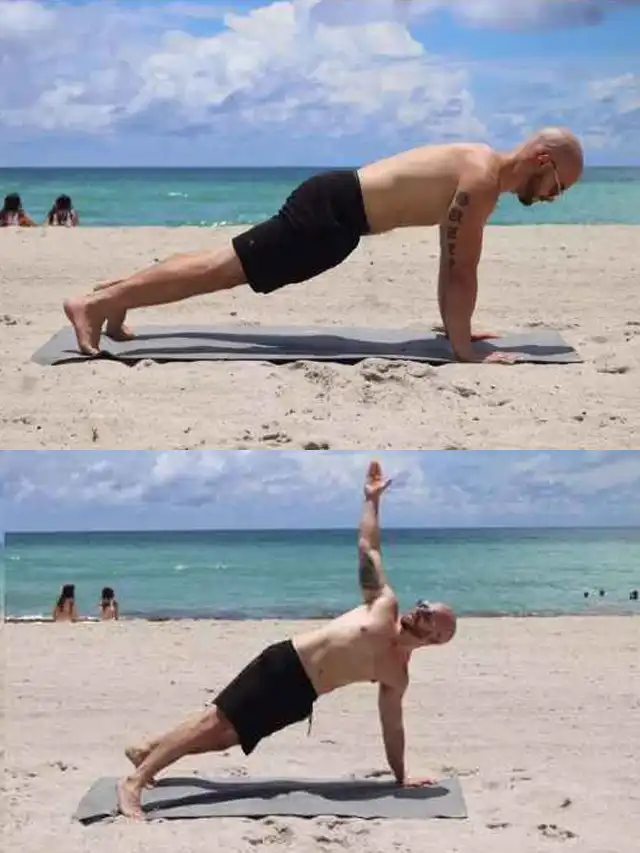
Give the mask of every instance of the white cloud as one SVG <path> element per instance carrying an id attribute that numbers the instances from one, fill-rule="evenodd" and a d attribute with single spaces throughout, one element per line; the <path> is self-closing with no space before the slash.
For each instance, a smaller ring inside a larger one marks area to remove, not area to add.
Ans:
<path id="1" fill-rule="evenodd" d="M 57 509 L 125 507 L 132 512 L 143 507 L 247 507 L 267 504 L 308 514 L 312 525 L 314 508 L 322 512 L 331 510 L 352 518 L 357 514 L 370 452 L 185 451 L 155 452 L 85 452 L 5 452 L 0 459 L 0 497 L 13 519 L 42 505 Z M 431 453 L 383 451 L 377 454 L 387 475 L 395 479 L 384 508 L 399 521 L 408 516 L 422 524 L 441 523 L 473 524 L 487 519 L 525 523 L 540 512 L 552 519 L 584 519 L 590 512 L 597 520 L 601 513 L 628 518 L 640 513 L 640 452 L 551 452 Z"/>
<path id="2" fill-rule="evenodd" d="M 407 24 L 447 5 L 464 22 L 485 26 L 542 26 L 591 20 L 607 4 L 577 0 L 458 0 L 453 4 L 439 0 L 281 0 L 250 9 L 231 2 L 213 5 L 183 2 L 130 3 L 111 0 L 81 4 L 27 0 L 0 0 L 0 71 L 13 85 L 0 88 L 0 141 L 33 136 L 43 132 L 123 139 L 144 134 L 157 138 L 203 135 L 232 151 L 258 131 L 304 146 L 306 141 L 344 139 L 369 144 L 374 137 L 385 150 L 399 144 L 458 138 L 513 139 L 540 123 L 567 121 L 596 148 L 624 147 L 640 125 L 638 72 L 623 68 L 615 73 L 585 66 L 568 75 L 547 63 L 495 68 L 428 53 L 412 35 Z M 196 35 L 188 29 L 193 21 L 222 25 L 222 30 Z M 608 7 L 631 5 L 620 0 Z"/>
<path id="3" fill-rule="evenodd" d="M 243 14 L 226 14 L 224 31 L 210 36 L 195 36 L 179 30 L 177 13 L 199 14 L 198 8 L 175 4 L 158 4 L 155 21 L 151 21 L 149 8 L 108 2 L 77 7 L 62 2 L 50 8 L 30 0 L 0 0 L 0 22 L 6 17 L 3 46 L 6 66 L 26 69 L 13 86 L 0 92 L 0 118 L 5 126 L 17 129 L 98 133 L 119 129 L 181 134 L 201 127 L 214 134 L 222 125 L 229 132 L 228 118 L 233 115 L 235 132 L 288 122 L 306 136 L 323 129 L 329 136 L 363 132 L 373 117 L 380 130 L 426 127 L 462 136 L 482 134 L 483 128 L 476 115 L 464 68 L 429 57 L 403 24 L 392 20 L 372 22 L 351 30 L 314 23 L 307 15 L 316 2 L 276 2 Z"/>
<path id="4" fill-rule="evenodd" d="M 464 22 L 483 27 L 499 27 L 509 29 L 524 29 L 578 25 L 593 25 L 601 22 L 607 13 L 639 4 L 640 0 L 367 0 L 361 3 L 350 0 L 297 0 L 301 6 L 311 5 L 313 19 L 335 26 L 356 25 L 366 22 L 392 19 L 406 21 L 425 18 L 436 11 L 446 9 Z"/>
<path id="5" fill-rule="evenodd" d="M 531 482 L 546 484 L 556 489 L 560 489 L 572 495 L 594 496 L 607 492 L 618 492 L 631 486 L 635 494 L 635 500 L 640 506 L 640 453 L 628 453 L 615 451 L 588 459 L 588 464 L 576 465 L 568 464 L 565 458 L 549 454 L 537 467 L 529 471 Z"/>
<path id="6" fill-rule="evenodd" d="M 0 42 L 6 41 L 29 40 L 48 30 L 53 26 L 55 19 L 55 14 L 50 10 L 34 0 L 14 0 L 14 2 L 3 2 L 0 6 Z"/>

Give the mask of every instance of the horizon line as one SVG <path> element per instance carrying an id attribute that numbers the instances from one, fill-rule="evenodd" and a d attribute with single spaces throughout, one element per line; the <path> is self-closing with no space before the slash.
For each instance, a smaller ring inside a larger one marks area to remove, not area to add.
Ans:
<path id="1" fill-rule="evenodd" d="M 178 533 L 230 533 L 245 532 L 268 533 L 353 531 L 357 529 L 352 525 L 346 526 L 296 527 L 227 527 L 165 528 L 109 528 L 42 530 L 5 530 L 3 536 L 77 534 L 106 533 L 106 534 L 157 533 L 173 534 Z M 440 525 L 436 526 L 392 525 L 386 527 L 385 531 L 438 531 L 517 530 L 521 531 L 534 530 L 640 530 L 640 525 L 626 524 L 607 524 L 603 525 L 583 524 L 519 525 L 513 524 L 490 524 L 486 525 Z"/>
<path id="2" fill-rule="evenodd" d="M 22 169 L 42 170 L 53 169 L 65 170 L 82 169 L 101 169 L 105 170 L 120 169 L 153 170 L 192 170 L 203 169 L 220 170 L 241 169 L 245 170 L 256 169 L 311 169 L 315 170 L 330 169 L 347 169 L 360 168 L 364 163 L 358 164 L 344 164 L 340 165 L 332 164 L 317 165 L 309 164 L 281 164 L 205 165 L 175 165 L 171 166 L 161 165 L 136 165 L 132 164 L 106 165 L 58 165 L 54 164 L 42 165 L 10 165 L 0 166 L 0 171 L 16 171 Z M 585 171 L 595 168 L 617 169 L 634 168 L 640 168 L 640 161 L 633 163 L 605 163 L 585 165 Z"/>

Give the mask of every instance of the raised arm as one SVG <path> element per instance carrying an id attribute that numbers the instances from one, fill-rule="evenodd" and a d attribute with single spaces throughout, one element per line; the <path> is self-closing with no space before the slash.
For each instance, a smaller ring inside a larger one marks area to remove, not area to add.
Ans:
<path id="1" fill-rule="evenodd" d="M 496 183 L 480 170 L 461 179 L 447 214 L 446 221 L 440 226 L 440 267 L 438 293 L 440 311 L 444 325 L 452 347 L 458 359 L 462 361 L 481 361 L 474 351 L 472 344 L 471 319 L 476 306 L 478 285 L 477 272 L 482 250 L 484 230 L 487 221 L 497 202 L 498 190 Z"/>
<path id="2" fill-rule="evenodd" d="M 374 461 L 370 464 L 364 491 L 364 503 L 359 531 L 359 582 L 365 603 L 370 604 L 377 600 L 382 594 L 391 593 L 383 571 L 380 538 L 379 513 L 380 498 L 390 484 L 390 480 L 385 480 L 379 463 Z"/>

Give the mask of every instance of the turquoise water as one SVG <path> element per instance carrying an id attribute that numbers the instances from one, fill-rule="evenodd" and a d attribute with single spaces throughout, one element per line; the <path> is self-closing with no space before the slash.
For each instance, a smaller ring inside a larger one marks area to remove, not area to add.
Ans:
<path id="1" fill-rule="evenodd" d="M 56 196 L 64 192 L 71 196 L 85 226 L 159 226 L 241 224 L 257 222 L 275 213 L 292 188 L 321 168 L 283 168 L 221 169 L 0 169 L 0 195 L 15 191 L 21 194 L 27 212 L 38 222 L 42 221 Z M 503 198 L 491 221 L 495 224 L 595 223 L 640 224 L 640 167 L 589 168 L 582 182 L 556 203 L 526 209 L 512 196 Z"/>
<path id="2" fill-rule="evenodd" d="M 328 615 L 354 605 L 358 600 L 354 531 L 348 530 L 291 531 L 33 534 L 6 534 L 5 555 L 6 615 L 13 617 L 48 616 L 62 583 L 75 583 L 79 611 L 84 615 L 93 615 L 103 585 L 114 587 L 124 615 L 148 617 L 292 618 Z M 631 529 L 513 530 L 387 530 L 384 535 L 384 554 L 387 573 L 405 607 L 419 597 L 446 600 L 464 614 L 578 613 L 610 610 L 640 613 L 640 603 L 629 599 L 630 590 L 640 588 L 640 528 Z M 585 590 L 596 592 L 585 600 Z"/>

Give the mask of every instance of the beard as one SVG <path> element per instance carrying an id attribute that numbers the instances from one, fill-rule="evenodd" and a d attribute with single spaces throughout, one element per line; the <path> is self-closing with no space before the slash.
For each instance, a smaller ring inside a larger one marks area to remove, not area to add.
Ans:
<path id="1" fill-rule="evenodd" d="M 406 614 L 400 617 L 400 623 L 403 630 L 415 637 L 420 638 L 419 634 L 416 628 L 415 621 L 415 617 L 411 614 Z"/>
<path id="2" fill-rule="evenodd" d="M 540 185 L 540 181 L 537 177 L 533 176 L 528 181 L 525 187 L 518 194 L 518 199 L 522 205 L 528 207 L 532 206 L 537 196 Z"/>

